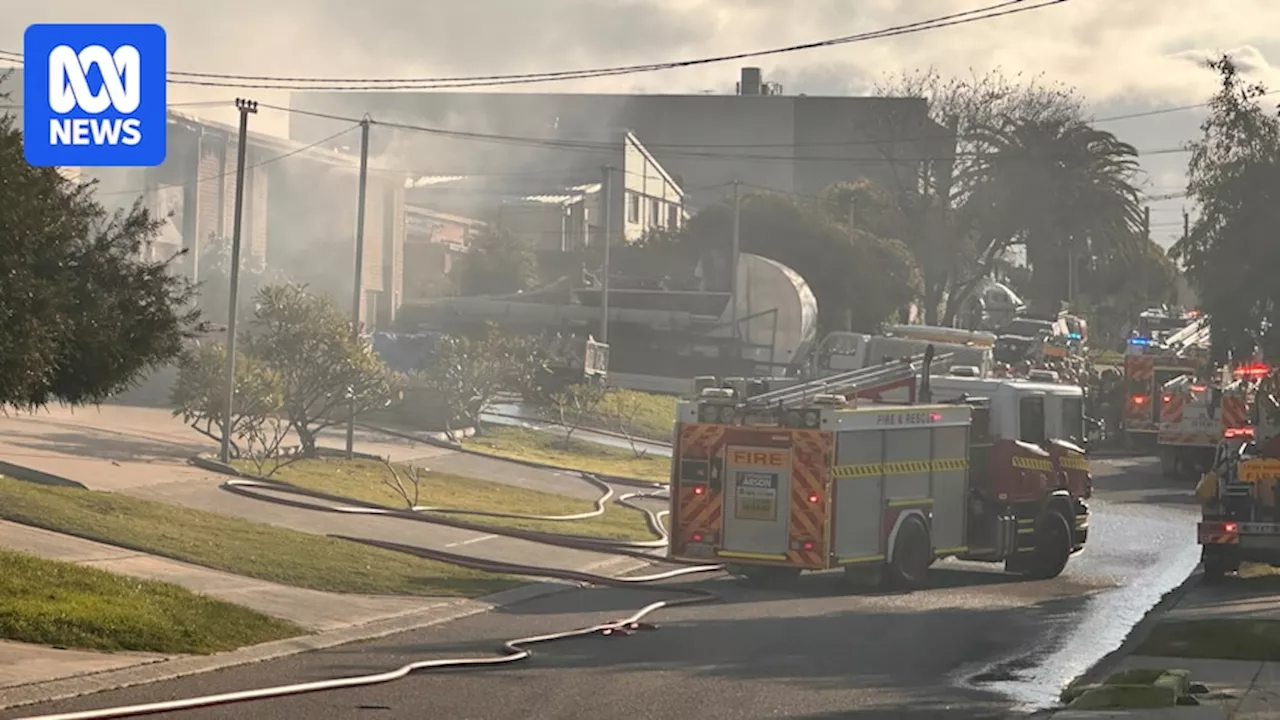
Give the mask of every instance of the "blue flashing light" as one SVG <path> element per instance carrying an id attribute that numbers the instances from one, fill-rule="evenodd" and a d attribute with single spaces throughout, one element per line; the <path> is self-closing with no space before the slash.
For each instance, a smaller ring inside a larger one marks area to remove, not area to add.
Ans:
<path id="1" fill-rule="evenodd" d="M 1152 344 L 1152 340 L 1149 338 L 1139 337 L 1129 338 L 1129 345 L 1148 346 Z"/>
<path id="2" fill-rule="evenodd" d="M 1067 337 L 1071 340 L 1078 340 L 1082 339 L 1082 335 L 1079 333 L 1069 333 Z"/>

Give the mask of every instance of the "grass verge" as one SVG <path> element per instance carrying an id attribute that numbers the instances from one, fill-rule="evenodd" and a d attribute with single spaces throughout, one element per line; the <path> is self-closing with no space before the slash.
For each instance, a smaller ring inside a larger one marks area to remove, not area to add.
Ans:
<path id="1" fill-rule="evenodd" d="M 483 434 L 463 440 L 463 445 L 468 449 L 500 457 L 552 465 L 594 473 L 662 482 L 669 481 L 670 457 L 647 455 L 639 458 L 629 449 L 615 448 L 600 444 L 571 438 L 567 442 L 556 434 L 523 428 L 490 424 L 483 427 Z"/>
<path id="2" fill-rule="evenodd" d="M 1164 621 L 1155 626 L 1149 636 L 1134 653 L 1140 655 L 1250 661 L 1280 661 L 1280 621 L 1243 619 L 1213 619 L 1206 620 Z"/>
<path id="3" fill-rule="evenodd" d="M 516 586 L 519 581 L 358 544 L 188 508 L 111 493 L 39 485 L 0 477 L 0 518 L 245 576 L 292 586 L 330 592 L 395 595 L 474 597 Z"/>
<path id="4" fill-rule="evenodd" d="M 421 471 L 419 475 L 418 505 L 435 507 L 552 516 L 590 512 L 594 506 L 588 501 L 445 473 Z M 308 489 L 395 508 L 407 508 L 407 500 L 390 484 L 391 476 L 382 462 L 363 460 L 317 459 L 300 461 L 282 468 L 271 478 Z M 455 515 L 459 519 L 496 526 L 615 539 L 636 540 L 654 539 L 642 513 L 614 504 L 600 517 L 570 521 L 547 521 Z M 244 464 L 238 468 L 251 473 L 253 468 Z M 402 471 L 401 480 L 408 485 L 408 476 Z M 407 488 L 412 498 L 412 486 Z"/>
<path id="5" fill-rule="evenodd" d="M 171 654 L 208 654 L 300 635 L 306 631 L 290 623 L 233 604 L 202 596 L 168 583 L 140 580 L 70 563 L 46 560 L 23 553 L 0 550 L 0 638 L 14 641 L 100 651 L 126 651 Z"/>
<path id="6" fill-rule="evenodd" d="M 679 397 L 625 389 L 610 389 L 605 395 L 600 408 L 585 426 L 603 428 L 618 431 L 623 423 L 627 425 L 626 430 L 637 437 L 671 443 Z"/>

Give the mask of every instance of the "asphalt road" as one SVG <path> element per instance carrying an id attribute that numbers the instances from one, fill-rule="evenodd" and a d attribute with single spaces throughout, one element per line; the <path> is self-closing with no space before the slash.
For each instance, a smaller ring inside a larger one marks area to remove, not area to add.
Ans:
<path id="1" fill-rule="evenodd" d="M 940 563 L 931 589 L 909 594 L 852 594 L 829 577 L 811 576 L 790 592 L 749 590 L 721 577 L 704 581 L 724 598 L 720 603 L 669 610 L 656 616 L 660 629 L 618 638 L 595 637 L 542 646 L 532 660 L 501 668 L 423 674 L 378 686 L 154 716 L 204 720 L 252 717 L 273 720 L 344 720 L 348 718 L 589 718 L 593 720 L 651 718 L 839 718 L 965 718 L 1000 717 L 1051 699 L 1059 686 L 1114 647 L 1159 596 L 1182 580 L 1196 561 L 1190 488 L 1164 488 L 1147 460 L 1100 464 L 1090 547 L 1055 581 L 1021 582 L 979 564 Z M 241 668 L 0 713 L 7 718 L 99 708 L 383 671 L 417 660 L 489 653 L 504 639 L 616 619 L 663 595 L 646 591 L 582 589 L 422 631 Z"/>

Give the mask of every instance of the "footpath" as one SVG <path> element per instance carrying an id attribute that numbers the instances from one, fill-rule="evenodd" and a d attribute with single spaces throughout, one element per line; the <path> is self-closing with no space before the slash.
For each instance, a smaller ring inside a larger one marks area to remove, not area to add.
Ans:
<path id="1" fill-rule="evenodd" d="M 1118 660 L 1104 661 L 1104 677 L 1089 677 L 1068 693 L 1077 697 L 1069 707 L 1042 715 L 1057 720 L 1098 720 L 1105 718 L 1208 720 L 1258 720 L 1280 718 L 1280 663 L 1268 659 L 1280 659 L 1280 575 L 1229 579 L 1220 585 L 1205 585 L 1197 572 L 1179 597 L 1162 614 L 1140 624 Z"/>
<path id="2" fill-rule="evenodd" d="M 37 414 L 0 417 L 0 474 L 39 479 L 174 504 L 314 534 L 338 534 L 426 547 L 445 548 L 477 557 L 610 574 L 624 573 L 645 564 L 638 559 L 548 546 L 510 538 L 404 520 L 339 515 L 271 504 L 227 493 L 219 487 L 227 476 L 190 466 L 187 458 L 216 449 L 213 444 L 161 409 L 105 406 L 99 409 L 55 409 Z M 0 548 L 94 567 L 127 576 L 163 581 L 293 622 L 312 634 L 208 656 L 166 656 L 124 653 L 97 653 L 0 642 L 0 708 L 161 680 L 421 628 L 564 589 L 565 583 L 535 583 L 476 599 L 372 596 L 330 593 L 284 586 L 12 523 L 0 522 Z M 592 500 L 599 492 L 570 475 L 457 452 L 362 430 L 358 435 L 355 450 L 488 481 Z M 340 431 L 325 435 L 321 444 L 340 449 L 346 440 Z"/>

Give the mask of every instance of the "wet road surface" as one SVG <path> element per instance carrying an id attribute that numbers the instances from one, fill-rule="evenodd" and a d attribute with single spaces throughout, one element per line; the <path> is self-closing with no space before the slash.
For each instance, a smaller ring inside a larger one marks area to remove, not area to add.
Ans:
<path id="1" fill-rule="evenodd" d="M 790 592 L 746 589 L 722 577 L 705 581 L 724 598 L 717 604 L 674 609 L 654 617 L 661 629 L 628 637 L 579 639 L 540 647 L 532 660 L 503 668 L 421 675 L 380 686 L 156 716 L 205 720 L 250 717 L 278 720 L 338 720 L 348 718 L 588 718 L 592 720 L 652 718 L 839 718 L 856 711 L 863 718 L 1001 717 L 1051 701 L 1061 685 L 1115 647 L 1141 615 L 1190 571 L 1196 559 L 1190 488 L 1164 488 L 1149 460 L 1095 462 L 1098 474 L 1089 548 L 1056 580 L 1023 583 L 979 563 L 939 563 L 931 589 L 909 594 L 851 594 L 830 576 L 809 576 Z M 663 595 L 655 592 L 582 589 L 422 631 L 266 663 L 46 705 L 0 711 L 7 718 L 129 704 L 382 671 L 423 659 L 488 653 L 504 639 L 616 619 Z"/>

